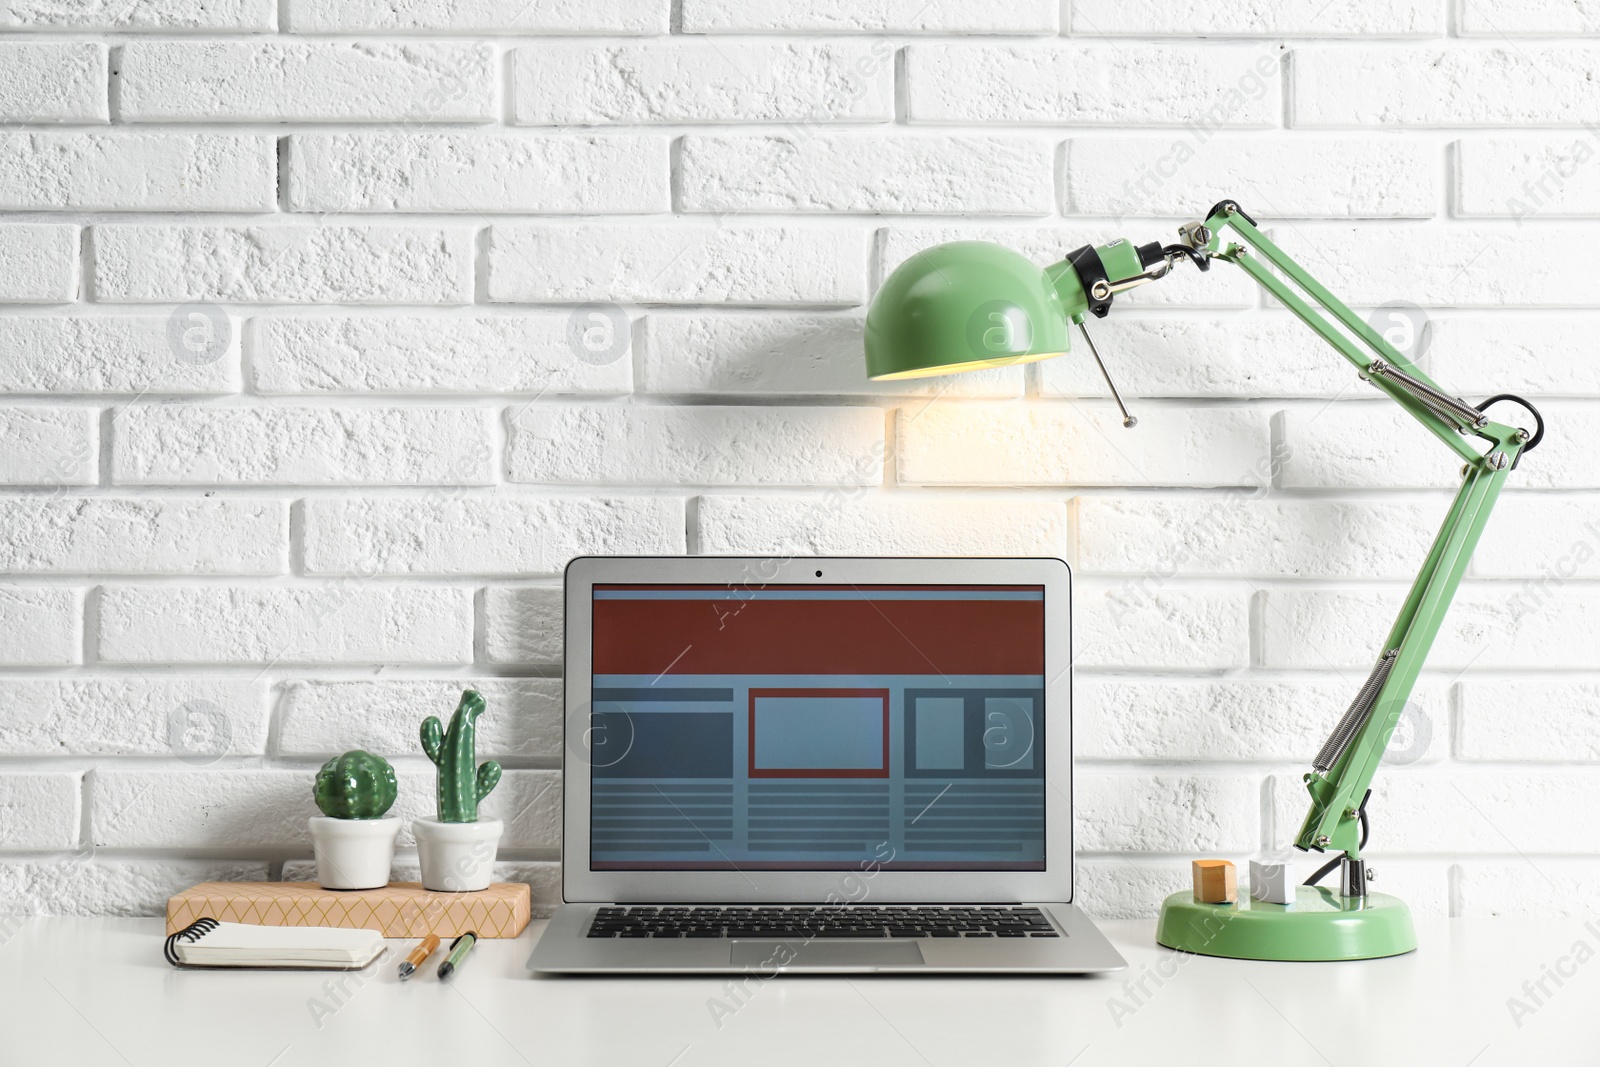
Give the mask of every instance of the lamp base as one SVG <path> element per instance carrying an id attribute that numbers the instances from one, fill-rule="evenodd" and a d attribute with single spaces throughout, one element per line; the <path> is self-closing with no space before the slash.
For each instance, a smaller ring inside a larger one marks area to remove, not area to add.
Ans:
<path id="1" fill-rule="evenodd" d="M 1299 886 L 1293 905 L 1272 904 L 1242 896 L 1236 904 L 1196 903 L 1190 890 L 1169 895 L 1161 907 L 1156 939 L 1160 945 L 1197 954 L 1240 959 L 1292 961 L 1323 961 L 1373 959 L 1415 951 L 1417 943 L 1409 909 L 1399 898 L 1373 892 L 1363 900 L 1340 897 L 1335 891 L 1320 887 Z"/>

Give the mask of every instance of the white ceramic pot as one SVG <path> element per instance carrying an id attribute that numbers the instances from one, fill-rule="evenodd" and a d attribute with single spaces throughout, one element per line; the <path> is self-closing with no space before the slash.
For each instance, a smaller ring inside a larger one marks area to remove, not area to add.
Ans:
<path id="1" fill-rule="evenodd" d="M 342 819 L 314 815 L 309 821 L 316 862 L 318 884 L 327 889 L 367 889 L 384 887 L 389 880 L 400 819 L 393 817 L 370 819 Z"/>
<path id="2" fill-rule="evenodd" d="M 498 842 L 503 830 L 503 821 L 496 819 L 483 819 L 467 823 L 442 822 L 435 819 L 420 818 L 413 821 L 412 828 L 417 842 L 423 888 L 434 891 L 461 892 L 484 890 L 491 883 Z"/>

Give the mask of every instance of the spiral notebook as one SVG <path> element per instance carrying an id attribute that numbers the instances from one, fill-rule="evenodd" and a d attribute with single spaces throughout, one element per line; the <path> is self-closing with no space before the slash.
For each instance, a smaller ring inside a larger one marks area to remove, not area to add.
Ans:
<path id="1" fill-rule="evenodd" d="M 386 943 L 381 933 L 372 930 L 319 927 L 273 927 L 223 922 L 207 917 L 166 938 L 164 954 L 173 966 L 200 967 L 355 969 L 366 967 L 384 953 Z"/>

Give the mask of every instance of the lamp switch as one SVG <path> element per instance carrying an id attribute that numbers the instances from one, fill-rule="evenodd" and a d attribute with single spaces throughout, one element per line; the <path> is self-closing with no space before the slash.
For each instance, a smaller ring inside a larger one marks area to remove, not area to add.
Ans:
<path id="1" fill-rule="evenodd" d="M 1199 903 L 1237 903 L 1236 867 L 1232 862 L 1224 860 L 1197 860 L 1192 862 L 1193 888 L 1194 900 Z"/>
<path id="2" fill-rule="evenodd" d="M 1290 904 L 1294 902 L 1296 889 L 1287 862 L 1250 860 L 1250 896 L 1255 900 L 1280 904 Z"/>

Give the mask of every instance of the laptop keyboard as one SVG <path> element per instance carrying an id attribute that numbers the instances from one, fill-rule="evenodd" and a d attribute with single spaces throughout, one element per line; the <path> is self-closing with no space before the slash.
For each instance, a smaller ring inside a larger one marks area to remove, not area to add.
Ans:
<path id="1" fill-rule="evenodd" d="M 589 938 L 870 938 L 1052 938 L 1060 935 L 1037 907 L 1013 906 L 831 906 L 613 906 L 600 908 L 587 934 Z"/>

